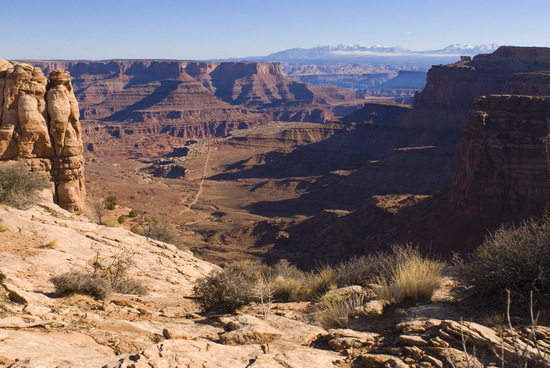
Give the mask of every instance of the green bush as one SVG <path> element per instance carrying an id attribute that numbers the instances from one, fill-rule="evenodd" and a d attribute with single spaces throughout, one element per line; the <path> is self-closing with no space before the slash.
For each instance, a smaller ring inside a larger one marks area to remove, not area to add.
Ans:
<path id="1" fill-rule="evenodd" d="M 104 300 L 111 292 L 111 286 L 107 280 L 95 274 L 79 272 L 68 272 L 54 277 L 49 280 L 54 284 L 56 292 L 61 295 L 65 295 L 77 293 L 78 294 L 89 295 L 97 299 Z"/>
<path id="2" fill-rule="evenodd" d="M 125 221 L 125 217 L 124 215 L 120 215 L 117 220 L 119 224 L 123 224 Z"/>
<path id="3" fill-rule="evenodd" d="M 129 212 L 128 216 L 132 218 L 134 218 L 138 216 L 139 215 L 139 211 L 134 209 L 133 209 Z"/>
<path id="4" fill-rule="evenodd" d="M 117 200 L 115 196 L 107 196 L 104 200 L 104 208 L 108 210 L 113 210 L 115 209 L 117 204 Z"/>
<path id="5" fill-rule="evenodd" d="M 45 189 L 50 188 L 51 184 L 48 178 L 43 174 L 30 172 L 23 162 L 17 162 L 19 163 L 0 166 L 0 203 L 4 203 L 19 209 L 25 210 L 29 208 L 38 201 L 40 192 Z"/>
<path id="6" fill-rule="evenodd" d="M 132 227 L 130 230 L 131 232 L 136 234 L 141 235 L 143 236 L 145 233 L 143 229 L 141 228 L 136 227 Z"/>
<path id="7" fill-rule="evenodd" d="M 109 218 L 105 220 L 103 224 L 108 227 L 116 227 L 120 224 L 119 223 L 116 218 Z"/>
<path id="8" fill-rule="evenodd" d="M 464 259 L 455 258 L 454 274 L 464 284 L 472 287 L 473 295 L 502 301 L 506 301 L 506 289 L 510 289 L 512 298 L 520 302 L 527 302 L 531 291 L 539 301 L 543 301 L 550 293 L 550 219 L 546 218 L 540 221 L 530 220 L 519 226 L 511 227 L 502 227 L 487 237 L 483 244 L 476 249 L 473 253 Z"/>

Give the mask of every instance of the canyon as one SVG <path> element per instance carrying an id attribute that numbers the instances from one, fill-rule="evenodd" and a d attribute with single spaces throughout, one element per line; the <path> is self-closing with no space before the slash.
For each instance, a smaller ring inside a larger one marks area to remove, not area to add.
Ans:
<path id="1" fill-rule="evenodd" d="M 548 96 L 549 49 L 501 47 L 492 54 L 464 57 L 454 64 L 433 66 L 428 72 L 425 89 L 415 95 L 411 106 L 392 102 L 363 102 L 355 93 L 332 87 L 315 87 L 285 78 L 278 63 L 246 62 L 226 63 L 152 60 L 76 61 L 32 62 L 48 71 L 61 67 L 72 71 L 75 94 L 80 103 L 89 183 L 117 197 L 123 207 L 112 217 L 134 208 L 155 213 L 175 228 L 182 242 L 206 259 L 220 264 L 235 260 L 288 258 L 308 268 L 319 260 L 335 262 L 350 256 L 382 249 L 392 242 L 415 242 L 422 248 L 448 256 L 453 250 L 469 251 L 481 241 L 489 228 L 540 214 L 548 194 L 544 176 L 546 158 L 543 153 L 545 104 L 537 97 L 530 100 L 518 97 L 491 97 L 495 95 Z M 359 101 L 362 108 L 339 119 L 333 117 L 350 110 Z M 483 107 L 471 103 L 482 95 L 490 105 Z M 487 142 L 498 146 L 487 156 Z M 479 116 L 487 116 L 485 125 L 479 126 Z M 521 165 L 523 173 L 514 172 Z"/>
<path id="2" fill-rule="evenodd" d="M 328 329 L 308 323 L 317 301 L 279 303 L 263 302 L 242 308 L 237 315 L 202 313 L 192 291 L 198 279 L 220 269 L 216 266 L 238 261 L 274 263 L 282 258 L 308 269 L 389 248 L 393 244 L 414 244 L 423 252 L 448 257 L 453 251 L 468 252 L 481 243 L 488 230 L 541 215 L 550 197 L 548 146 L 550 118 L 550 49 L 502 47 L 490 55 L 481 55 L 430 69 L 425 90 L 415 95 L 413 104 L 361 102 L 362 107 L 339 119 L 333 117 L 353 107 L 357 95 L 334 88 L 317 88 L 284 79 L 276 64 L 154 61 L 46 62 L 49 83 L 39 68 L 25 64 L 0 61 L 2 160 L 23 159 L 32 170 L 48 170 L 57 192 L 26 212 L 0 205 L 1 238 L 0 247 L 0 366 L 123 367 L 152 365 L 174 366 L 289 367 L 312 366 L 349 368 L 358 366 L 445 367 L 471 361 L 480 367 L 518 358 L 518 346 L 525 349 L 524 357 L 533 365 L 550 354 L 546 314 L 540 326 L 505 326 L 489 320 L 497 311 L 463 304 L 453 278 L 445 277 L 429 302 L 385 306 L 374 291 L 377 286 L 353 286 L 332 291 L 337 295 L 359 292 L 367 301 L 347 328 Z M 103 301 L 84 295 L 58 296 L 49 277 L 70 271 L 94 272 L 124 262 L 128 276 L 146 286 L 147 295 L 115 293 Z M 90 206 L 84 206 L 83 168 L 71 166 L 86 161 L 86 185 L 117 197 L 118 204 L 106 213 L 108 226 L 97 224 Z M 157 224 L 170 225 L 176 232 L 177 246 L 134 233 L 147 219 Z M 86 211 L 88 219 L 51 204 L 53 199 L 72 212 Z M 72 69 L 74 89 L 68 72 L 59 68 Z M 469 355 L 466 344 L 477 352 Z"/>

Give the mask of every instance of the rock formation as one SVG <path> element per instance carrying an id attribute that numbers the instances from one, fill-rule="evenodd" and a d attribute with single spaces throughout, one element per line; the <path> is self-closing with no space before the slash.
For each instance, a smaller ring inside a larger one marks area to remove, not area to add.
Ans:
<path id="1" fill-rule="evenodd" d="M 260 125 L 271 120 L 322 122 L 331 119 L 348 105 L 359 106 L 361 102 L 359 96 L 354 92 L 333 87 L 318 87 L 291 80 L 283 76 L 279 63 L 245 62 L 229 62 L 225 63 L 167 60 L 114 60 L 110 61 L 33 61 L 33 65 L 43 68 L 46 72 L 56 69 L 67 69 L 74 78 L 75 94 L 81 107 L 82 121 L 88 123 L 98 123 L 107 128 L 109 133 L 121 138 L 131 134 L 134 138 L 139 134 L 161 133 L 174 137 L 173 145 L 182 144 L 187 139 L 221 137 L 233 130 Z"/>
<path id="2" fill-rule="evenodd" d="M 83 149 L 80 128 L 78 104 L 74 95 L 69 73 L 63 70 L 51 71 L 49 82 L 40 69 L 27 64 L 15 63 L 0 60 L 0 106 L 2 107 L 0 117 L 0 160 L 24 159 L 33 171 L 42 171 L 49 172 L 54 183 L 54 200 L 64 208 L 76 212 L 81 212 L 85 197 L 83 170 L 84 170 Z"/>
<path id="3" fill-rule="evenodd" d="M 549 164 L 547 156 L 550 112 L 550 97 L 513 95 L 493 95 L 476 99 L 469 114 L 463 137 L 462 151 L 459 164 L 451 190 L 450 205 L 451 212 L 458 213 L 475 219 L 485 226 L 494 227 L 507 222 L 514 222 L 533 216 L 541 216 L 546 202 L 550 200 L 550 185 L 545 176 Z"/>

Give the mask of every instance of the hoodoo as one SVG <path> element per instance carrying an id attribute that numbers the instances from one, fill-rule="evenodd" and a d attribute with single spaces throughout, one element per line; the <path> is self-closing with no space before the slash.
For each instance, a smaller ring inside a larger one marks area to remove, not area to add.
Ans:
<path id="1" fill-rule="evenodd" d="M 27 64 L 0 60 L 0 104 L 2 108 L 0 116 L 0 161 L 24 160 L 31 170 L 48 172 L 54 184 L 54 201 L 64 208 L 74 212 L 81 212 L 85 201 L 83 147 L 80 129 L 78 104 L 74 95 L 69 73 L 63 70 L 51 71 L 48 82 L 41 69 Z"/>

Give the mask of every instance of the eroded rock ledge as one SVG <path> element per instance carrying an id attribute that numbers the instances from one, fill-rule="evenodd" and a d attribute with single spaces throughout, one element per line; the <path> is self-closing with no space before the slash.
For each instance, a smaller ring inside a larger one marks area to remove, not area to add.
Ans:
<path id="1" fill-rule="evenodd" d="M 51 71 L 48 80 L 40 69 L 27 64 L 0 60 L 0 161 L 23 159 L 32 170 L 48 172 L 54 185 L 54 201 L 63 208 L 75 212 L 81 212 L 85 200 L 83 147 L 82 143 L 78 104 L 74 95 L 69 72 L 62 70 Z"/>

